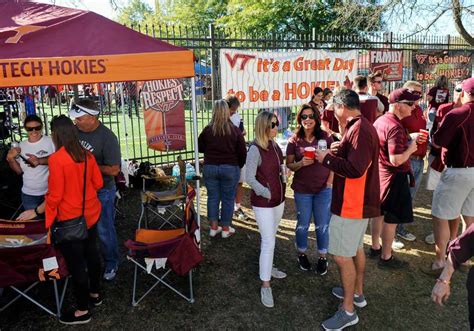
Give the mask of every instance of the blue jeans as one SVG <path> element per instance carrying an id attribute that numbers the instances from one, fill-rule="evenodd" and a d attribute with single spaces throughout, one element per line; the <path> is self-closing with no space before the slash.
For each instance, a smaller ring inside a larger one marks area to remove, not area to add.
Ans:
<path id="1" fill-rule="evenodd" d="M 228 165 L 204 165 L 203 172 L 204 180 L 208 195 L 207 208 L 208 219 L 211 221 L 218 221 L 221 226 L 229 226 L 231 225 L 234 208 L 234 203 L 237 185 L 240 177 L 240 169 L 238 166 Z M 221 210 L 220 207 L 221 202 L 222 203 Z"/>
<path id="2" fill-rule="evenodd" d="M 415 198 L 416 194 L 419 189 L 422 179 L 424 167 L 424 160 L 416 160 L 410 159 L 410 163 L 415 179 L 415 187 L 410 187 L 410 191 L 412 199 L 412 200 Z"/>
<path id="3" fill-rule="evenodd" d="M 294 197 L 296 205 L 297 213 L 296 242 L 296 245 L 299 252 L 305 252 L 307 248 L 308 231 L 312 215 L 314 219 L 316 230 L 317 246 L 319 254 L 326 254 L 327 252 L 329 240 L 329 225 L 331 214 L 330 210 L 332 193 L 332 188 L 326 188 L 316 194 L 306 194 L 295 192 Z"/>
<path id="4" fill-rule="evenodd" d="M 116 231 L 114 222 L 115 218 L 115 208 L 114 204 L 116 191 L 115 187 L 111 189 L 100 189 L 97 193 L 102 206 L 100 218 L 97 224 L 98 233 L 100 241 L 101 249 L 105 265 L 105 270 L 109 271 L 118 267 L 119 259 L 118 245 Z"/>
<path id="5" fill-rule="evenodd" d="M 29 195 L 24 193 L 21 193 L 21 197 L 22 203 L 24 210 L 28 210 L 33 209 L 40 205 L 44 200 L 44 195 L 38 196 Z"/>

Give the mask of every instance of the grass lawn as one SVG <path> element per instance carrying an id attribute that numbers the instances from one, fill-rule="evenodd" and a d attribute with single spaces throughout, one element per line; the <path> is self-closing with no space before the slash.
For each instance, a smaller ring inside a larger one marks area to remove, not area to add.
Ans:
<path id="1" fill-rule="evenodd" d="M 331 295 L 331 287 L 339 285 L 339 274 L 334 262 L 330 260 L 328 275 L 321 277 L 312 272 L 303 272 L 298 269 L 294 245 L 295 213 L 292 189 L 288 190 L 285 211 L 278 233 L 275 254 L 275 265 L 289 274 L 286 279 L 272 281 L 275 304 L 273 309 L 265 308 L 260 302 L 259 291 L 258 262 L 260 238 L 248 200 L 250 191 L 247 187 L 245 194 L 244 209 L 250 217 L 249 221 L 234 222 L 237 232 L 231 239 L 216 238 L 211 240 L 208 235 L 208 225 L 206 221 L 206 198 L 205 189 L 201 190 L 202 246 L 205 258 L 194 274 L 195 304 L 190 304 L 159 285 L 138 307 L 131 307 L 133 267 L 125 258 L 126 250 L 120 244 L 122 260 L 116 281 L 104 284 L 104 304 L 93 311 L 93 321 L 83 329 L 112 329 L 135 330 L 162 329 L 279 329 L 318 329 L 320 323 L 336 311 L 339 301 Z M 468 330 L 467 295 L 465 286 L 467 272 L 457 271 L 452 280 L 452 293 L 445 307 L 437 307 L 429 298 L 435 279 L 424 274 L 421 269 L 428 266 L 434 255 L 434 246 L 423 243 L 423 238 L 431 229 L 430 213 L 431 205 L 431 194 L 422 189 L 415 203 L 415 223 L 407 228 L 417 236 L 417 241 L 410 243 L 405 242 L 406 248 L 395 253 L 399 258 L 409 261 L 410 265 L 407 269 L 393 272 L 379 269 L 374 260 L 367 259 L 365 290 L 368 306 L 358 310 L 360 323 L 351 329 L 366 330 Z M 31 304 L 22 299 L 0 314 L 0 325 L 2 330 L 44 329 L 51 330 L 64 329 L 56 319 L 47 315 Z M 140 210 L 139 191 L 131 190 L 126 198 L 125 206 L 126 218 L 117 218 L 117 228 L 120 243 L 133 236 Z M 52 303 L 48 288 L 45 284 L 35 292 L 42 295 L 47 302 Z M 314 231 L 310 235 L 310 259 L 313 263 L 316 259 L 314 251 Z M 72 293 L 68 290 L 65 308 L 71 304 Z M 186 278 L 174 278 L 179 285 L 186 285 Z M 371 241 L 368 233 L 365 238 L 366 250 Z"/>

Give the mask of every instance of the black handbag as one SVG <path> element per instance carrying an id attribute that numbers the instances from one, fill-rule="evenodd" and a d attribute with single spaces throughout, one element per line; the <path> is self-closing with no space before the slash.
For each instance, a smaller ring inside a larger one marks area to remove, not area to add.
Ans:
<path id="1" fill-rule="evenodd" d="M 78 241 L 82 240 L 87 239 L 88 235 L 86 220 L 84 216 L 85 204 L 86 183 L 87 165 L 87 155 L 85 152 L 85 159 L 84 180 L 83 191 L 82 212 L 81 216 L 69 220 L 61 221 L 55 221 L 51 227 L 51 235 L 52 241 L 55 245 L 67 242 L 74 241 Z"/>

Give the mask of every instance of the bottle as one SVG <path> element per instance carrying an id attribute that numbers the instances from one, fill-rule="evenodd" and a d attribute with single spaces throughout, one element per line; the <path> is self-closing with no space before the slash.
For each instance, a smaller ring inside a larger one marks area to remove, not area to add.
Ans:
<path id="1" fill-rule="evenodd" d="M 320 139 L 318 142 L 318 150 L 325 151 L 323 150 L 327 150 L 327 141 L 324 139 Z"/>

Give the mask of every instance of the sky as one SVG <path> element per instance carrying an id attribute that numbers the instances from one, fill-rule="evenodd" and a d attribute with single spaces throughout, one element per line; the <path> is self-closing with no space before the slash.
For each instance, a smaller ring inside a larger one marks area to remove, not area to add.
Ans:
<path id="1" fill-rule="evenodd" d="M 116 15 L 111 5 L 109 0 L 35 0 L 36 2 L 49 3 L 55 3 L 60 6 L 73 7 L 93 11 L 110 19 L 114 19 Z M 429 34 L 442 35 L 459 35 L 455 29 L 451 14 L 445 15 L 433 26 Z M 397 22 L 393 22 L 391 25 L 389 21 L 388 31 L 392 30 L 393 32 L 400 33 L 410 33 L 410 25 L 401 25 Z M 422 16 L 417 23 L 424 25 L 428 24 L 428 18 Z M 154 0 L 142 0 L 150 5 L 154 9 Z M 127 0 L 115 0 L 119 5 L 123 5 L 127 3 Z M 466 27 L 469 27 L 469 24 L 465 24 Z M 471 27 L 471 33 L 473 32 Z"/>

